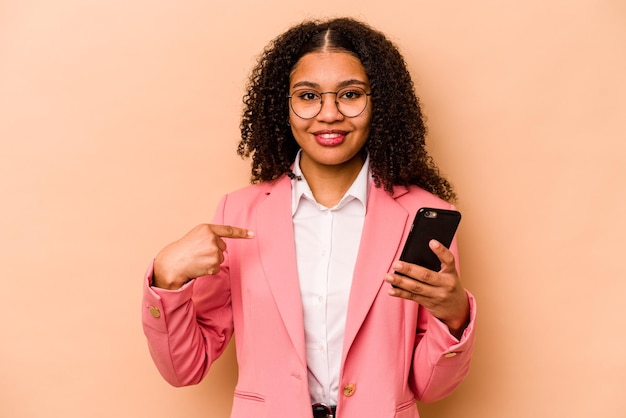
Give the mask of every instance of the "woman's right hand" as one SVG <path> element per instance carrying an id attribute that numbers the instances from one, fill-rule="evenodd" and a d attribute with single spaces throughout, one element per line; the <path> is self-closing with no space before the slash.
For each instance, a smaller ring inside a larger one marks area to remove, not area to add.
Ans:
<path id="1" fill-rule="evenodd" d="M 253 232 L 243 228 L 224 225 L 200 224 L 194 228 L 181 238 L 169 244 L 159 252 L 154 261 L 153 279 L 152 286 L 170 290 L 177 290 L 190 280 L 201 276 L 217 274 L 224 259 L 223 253 L 226 248 L 226 243 L 222 238 L 246 239 L 254 236 Z"/>

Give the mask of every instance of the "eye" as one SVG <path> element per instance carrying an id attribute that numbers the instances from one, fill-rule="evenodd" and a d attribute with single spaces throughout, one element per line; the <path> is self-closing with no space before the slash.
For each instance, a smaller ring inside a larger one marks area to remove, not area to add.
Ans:
<path id="1" fill-rule="evenodd" d="M 338 95 L 339 99 L 346 100 L 348 101 L 360 99 L 365 93 L 363 90 L 357 88 L 353 88 L 349 89 L 338 92 Z"/>
<path id="2" fill-rule="evenodd" d="M 321 99 L 321 95 L 317 91 L 311 90 L 297 90 L 292 96 L 302 101 L 306 102 L 311 101 L 315 101 L 319 102 Z"/>

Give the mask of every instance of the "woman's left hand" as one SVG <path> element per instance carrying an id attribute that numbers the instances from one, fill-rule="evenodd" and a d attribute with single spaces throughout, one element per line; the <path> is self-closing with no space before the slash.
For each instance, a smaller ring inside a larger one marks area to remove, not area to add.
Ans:
<path id="1" fill-rule="evenodd" d="M 441 262 L 441 270 L 436 272 L 417 265 L 401 261 L 396 261 L 393 266 L 395 272 L 400 274 L 389 273 L 385 276 L 385 280 L 394 286 L 388 293 L 393 296 L 415 301 L 423 306 L 437 318 L 447 325 L 452 335 L 459 339 L 469 322 L 470 314 L 469 300 L 465 290 L 461 284 L 456 268 L 454 255 L 444 246 L 435 240 L 431 240 L 429 244 L 431 249 L 437 256 Z"/>

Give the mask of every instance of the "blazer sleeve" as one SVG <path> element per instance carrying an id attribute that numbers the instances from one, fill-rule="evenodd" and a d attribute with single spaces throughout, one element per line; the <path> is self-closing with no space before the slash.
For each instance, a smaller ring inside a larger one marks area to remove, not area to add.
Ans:
<path id="1" fill-rule="evenodd" d="M 419 307 L 418 326 L 416 341 L 416 348 L 414 353 L 411 386 L 417 400 L 425 402 L 431 402 L 439 400 L 452 393 L 469 373 L 470 364 L 475 338 L 476 305 L 474 297 L 470 292 L 466 291 L 470 305 L 470 322 L 460 339 L 460 340 L 451 335 L 446 325 L 421 306 Z"/>
<path id="2" fill-rule="evenodd" d="M 228 260 L 228 255 L 225 251 L 225 259 L 218 275 L 199 277 L 184 285 L 180 290 L 172 291 L 151 287 L 153 272 L 153 262 L 149 267 L 144 278 L 142 309 L 142 322 L 150 353 L 157 368 L 166 381 L 176 387 L 197 384 L 202 380 L 215 360 L 223 353 L 233 333 L 233 327 Z M 224 198 L 219 206 L 215 219 L 216 223 L 220 222 L 223 211 Z"/>

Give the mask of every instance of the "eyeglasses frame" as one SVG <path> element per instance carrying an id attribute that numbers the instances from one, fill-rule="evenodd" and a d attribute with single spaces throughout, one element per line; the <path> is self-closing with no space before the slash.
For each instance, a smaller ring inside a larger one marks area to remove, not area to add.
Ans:
<path id="1" fill-rule="evenodd" d="M 359 87 L 355 87 L 365 92 L 366 100 L 364 108 L 356 115 L 352 116 L 348 116 L 343 113 L 339 108 L 339 103 L 337 99 L 339 92 L 343 90 L 350 90 L 344 87 L 336 91 L 318 92 L 320 96 L 320 107 L 317 113 L 309 118 L 305 118 L 301 116 L 293 109 L 293 105 L 292 101 L 293 95 L 288 95 L 287 97 L 289 101 L 290 107 L 294 114 L 301 119 L 305 120 L 309 120 L 313 119 L 319 115 L 322 110 L 323 106 L 323 95 L 328 94 L 335 94 L 335 104 L 339 113 L 348 118 L 354 118 L 360 116 L 364 112 L 367 107 L 368 101 L 367 97 L 371 96 L 373 94 L 371 92 L 367 92 L 363 89 Z M 299 89 L 295 92 L 302 90 L 311 90 L 316 91 L 313 89 Z"/>

